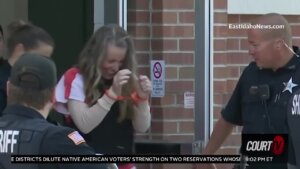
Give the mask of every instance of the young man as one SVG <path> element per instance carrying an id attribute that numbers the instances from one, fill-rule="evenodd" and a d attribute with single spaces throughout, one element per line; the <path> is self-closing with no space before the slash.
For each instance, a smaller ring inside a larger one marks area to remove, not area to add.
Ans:
<path id="1" fill-rule="evenodd" d="M 56 72 L 56 67 L 54 63 L 50 58 L 36 54 L 28 53 L 21 56 L 12 68 L 11 75 L 7 85 L 8 99 L 8 105 L 3 112 L 3 115 L 0 119 L 0 168 L 11 169 L 43 169 L 68 168 L 73 169 L 78 167 L 88 169 L 103 169 L 108 166 L 105 164 L 37 164 L 33 163 L 29 164 L 15 164 L 10 162 L 10 155 L 68 155 L 95 155 L 94 151 L 85 143 L 85 141 L 78 132 L 70 128 L 60 126 L 56 126 L 46 121 L 46 119 L 52 107 L 55 86 L 57 81 Z"/>
<path id="2" fill-rule="evenodd" d="M 263 25 L 283 25 L 284 27 L 280 29 L 271 28 L 259 29 L 252 28 L 248 31 L 249 53 L 255 61 L 248 65 L 242 74 L 228 103 L 221 113 L 222 115 L 215 126 L 210 140 L 204 150 L 203 154 L 214 154 L 229 135 L 237 124 L 243 126 L 242 134 L 279 134 L 289 133 L 287 122 L 288 103 L 291 97 L 300 87 L 300 59 L 297 53 L 299 52 L 297 47 L 292 50 L 292 44 L 291 29 L 286 19 L 279 14 L 271 13 L 260 17 L 251 24 L 254 25 L 258 24 Z M 274 169 L 278 168 L 283 169 L 287 168 L 287 164 L 274 164 L 266 163 L 264 164 L 250 164 L 246 169 L 255 169 L 266 168 Z M 269 98 L 261 98 L 250 90 L 254 89 L 259 86 L 266 86 L 270 91 Z M 295 166 L 296 162 L 292 144 L 290 142 L 289 147 L 289 160 L 288 162 L 290 166 Z M 210 164 L 199 164 L 198 168 L 215 168 Z"/>
<path id="3" fill-rule="evenodd" d="M 20 57 L 20 56 L 26 52 L 33 53 L 38 53 L 50 57 L 52 54 L 54 46 L 54 41 L 50 35 L 46 31 L 39 27 L 30 24 L 26 24 L 18 21 L 19 25 L 15 24 L 9 31 L 10 33 L 8 37 L 6 45 L 7 45 L 8 56 L 8 60 L 1 60 L 0 63 L 0 117 L 6 105 L 6 83 L 10 75 L 11 68 L 14 64 Z"/>

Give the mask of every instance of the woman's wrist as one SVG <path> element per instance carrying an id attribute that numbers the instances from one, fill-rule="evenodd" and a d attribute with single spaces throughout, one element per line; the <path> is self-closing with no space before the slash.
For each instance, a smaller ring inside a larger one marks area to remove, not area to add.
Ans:
<path id="1" fill-rule="evenodd" d="M 134 104 L 138 104 L 142 102 L 147 102 L 148 100 L 148 95 L 147 97 L 143 97 L 139 96 L 137 92 L 135 91 L 132 92 L 130 96 L 124 97 L 126 96 L 117 96 L 115 92 L 111 89 L 113 88 L 108 88 L 110 89 L 106 90 L 103 96 L 104 96 L 114 101 L 119 101 L 123 100 L 130 99 L 132 100 Z"/>
<path id="2" fill-rule="evenodd" d="M 148 97 L 143 97 L 139 96 L 137 92 L 136 91 L 132 92 L 131 97 L 131 98 L 135 104 L 137 104 L 141 102 L 145 102 L 148 101 Z"/>
<path id="3" fill-rule="evenodd" d="M 125 98 L 123 96 L 119 96 L 114 92 L 112 88 L 109 88 L 109 89 L 105 91 L 104 95 L 105 95 L 111 99 L 115 100 L 116 101 L 122 100 Z"/>
<path id="4" fill-rule="evenodd" d="M 110 97 L 105 94 L 100 98 L 99 97 L 98 102 L 105 110 L 109 111 L 112 106 L 116 101 L 116 100 Z"/>

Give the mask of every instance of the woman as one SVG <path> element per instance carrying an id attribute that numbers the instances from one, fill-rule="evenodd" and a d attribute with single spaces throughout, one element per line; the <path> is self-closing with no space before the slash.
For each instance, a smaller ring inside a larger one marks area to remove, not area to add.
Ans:
<path id="1" fill-rule="evenodd" d="M 97 153 L 108 154 L 131 154 L 133 147 L 133 136 L 135 131 L 140 132 L 145 132 L 150 126 L 151 115 L 148 100 L 149 95 L 152 89 L 151 83 L 147 76 L 140 75 L 138 78 L 136 72 L 135 51 L 133 42 L 125 30 L 116 25 L 106 25 L 97 30 L 87 43 L 79 57 L 78 65 L 68 70 L 60 80 L 56 88 L 56 110 L 66 114 L 70 114 L 72 120 L 77 128 L 83 133 L 87 143 L 95 149 Z M 126 165 L 119 165 L 119 168 L 136 168 L 131 164 Z"/>

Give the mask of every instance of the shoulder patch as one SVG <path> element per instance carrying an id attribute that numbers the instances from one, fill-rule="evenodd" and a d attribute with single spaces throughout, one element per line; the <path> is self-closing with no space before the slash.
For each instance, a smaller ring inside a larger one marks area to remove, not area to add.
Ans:
<path id="1" fill-rule="evenodd" d="M 73 132 L 69 134 L 68 133 L 68 138 L 69 138 L 77 145 L 78 145 L 85 142 L 84 138 L 77 132 L 79 131 L 75 131 Z"/>

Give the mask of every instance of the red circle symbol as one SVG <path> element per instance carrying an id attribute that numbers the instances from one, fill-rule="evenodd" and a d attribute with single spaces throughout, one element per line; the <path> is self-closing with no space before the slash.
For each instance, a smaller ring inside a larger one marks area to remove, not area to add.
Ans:
<path id="1" fill-rule="evenodd" d="M 162 67 L 160 63 L 161 62 L 156 62 L 153 67 L 153 73 L 155 78 L 160 78 L 162 74 Z"/>

